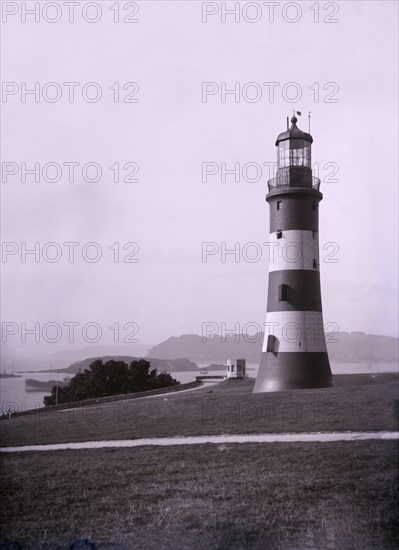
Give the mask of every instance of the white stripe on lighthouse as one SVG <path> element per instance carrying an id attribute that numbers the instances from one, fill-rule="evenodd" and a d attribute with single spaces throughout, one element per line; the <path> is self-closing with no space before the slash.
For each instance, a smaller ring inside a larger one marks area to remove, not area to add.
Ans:
<path id="1" fill-rule="evenodd" d="M 281 270 L 296 270 L 301 269 L 319 271 L 319 252 L 318 233 L 307 230 L 286 230 L 282 229 L 281 232 L 270 233 L 269 242 L 264 244 L 268 246 L 269 250 L 269 272 Z"/>
<path id="2" fill-rule="evenodd" d="M 323 321 L 322 312 L 310 311 L 277 311 L 275 312 L 267 312 L 265 327 L 265 331 L 264 342 L 262 352 L 266 352 L 268 347 L 269 335 L 274 336 L 271 340 L 271 344 L 273 344 L 273 352 L 327 352 L 326 346 Z"/>

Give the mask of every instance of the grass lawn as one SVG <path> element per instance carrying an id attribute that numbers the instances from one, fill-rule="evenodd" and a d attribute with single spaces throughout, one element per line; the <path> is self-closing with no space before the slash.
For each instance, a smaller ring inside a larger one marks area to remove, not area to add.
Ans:
<path id="1" fill-rule="evenodd" d="M 160 396 L 144 399 L 134 399 L 61 411 L 48 411 L 40 408 L 36 414 L 16 417 L 0 421 L 0 446 L 6 446 L 116 439 L 245 433 L 249 434 L 262 433 L 340 431 L 394 431 L 398 429 L 398 384 L 394 382 L 372 385 L 352 386 L 346 385 L 334 388 L 290 391 L 266 394 L 252 394 L 253 380 L 224 382 L 211 388 L 204 388 L 180 394 Z"/>
<path id="2" fill-rule="evenodd" d="M 388 441 L 319 443 L 240 444 L 73 451 L 1 455 L 3 473 L 1 485 L 2 502 L 1 511 L 1 542 L 16 540 L 25 548 L 67 549 L 77 539 L 88 538 L 97 548 L 159 550 L 317 549 L 380 550 L 397 548 L 397 442 Z"/>
<path id="3" fill-rule="evenodd" d="M 17 539 L 24 549 L 67 549 L 77 539 L 89 539 L 98 548 L 145 550 L 381 550 L 397 548 L 398 476 L 398 443 L 391 441 L 354 441 L 327 443 L 279 443 L 206 445 L 0 454 L 2 474 L 1 531 L 0 544 Z M 41 411 L 34 415 L 21 416 L 0 422 L 1 446 L 184 435 L 342 431 L 394 431 L 398 429 L 398 384 L 388 379 L 369 385 L 351 386 L 346 378 L 335 388 L 252 395 L 253 381 L 232 381 L 186 393 L 116 402 L 65 411 Z"/>

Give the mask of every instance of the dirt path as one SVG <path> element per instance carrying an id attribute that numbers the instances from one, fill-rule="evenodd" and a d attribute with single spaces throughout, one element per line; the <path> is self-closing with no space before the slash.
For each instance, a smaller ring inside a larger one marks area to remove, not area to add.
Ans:
<path id="1" fill-rule="evenodd" d="M 209 444 L 254 443 L 305 442 L 325 442 L 348 441 L 371 440 L 399 440 L 399 432 L 318 432 L 316 433 L 289 433 L 285 434 L 227 435 L 184 437 L 125 440 L 92 441 L 42 445 L 31 445 L 15 447 L 6 447 L 0 448 L 0 452 L 6 453 L 36 451 L 72 450 L 102 448 L 116 448 L 150 446 L 163 446 Z"/>

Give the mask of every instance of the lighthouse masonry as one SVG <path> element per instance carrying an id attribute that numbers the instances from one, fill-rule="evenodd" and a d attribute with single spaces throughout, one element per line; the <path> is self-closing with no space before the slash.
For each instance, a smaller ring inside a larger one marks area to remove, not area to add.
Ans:
<path id="1" fill-rule="evenodd" d="M 270 208 L 270 258 L 266 326 L 260 365 L 253 393 L 312 388 L 332 387 L 332 377 L 326 345 L 323 322 L 320 282 L 318 227 L 319 203 L 323 197 L 319 189 L 321 180 L 312 176 L 311 161 L 311 146 L 313 139 L 311 135 L 300 130 L 297 126 L 297 117 L 291 119 L 292 126 L 277 137 L 278 165 L 276 177 L 268 181 L 269 191 L 266 198 Z"/>

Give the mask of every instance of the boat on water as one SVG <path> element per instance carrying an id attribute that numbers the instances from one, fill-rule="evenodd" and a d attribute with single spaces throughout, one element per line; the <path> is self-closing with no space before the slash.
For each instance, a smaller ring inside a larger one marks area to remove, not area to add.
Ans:
<path id="1" fill-rule="evenodd" d="M 45 391 L 51 391 L 54 386 L 62 387 L 68 383 L 65 381 L 61 382 L 56 380 L 52 380 L 44 381 L 33 379 L 27 378 L 25 381 L 25 390 L 31 392 L 36 391 L 40 392 Z"/>
<path id="2" fill-rule="evenodd" d="M 53 386 L 57 385 L 57 380 L 42 381 L 34 379 L 28 378 L 25 381 L 25 387 L 26 391 L 51 391 L 53 387 Z"/>
<path id="3" fill-rule="evenodd" d="M 68 384 L 70 379 L 69 377 L 65 377 L 62 382 L 59 379 L 59 373 L 57 373 L 57 379 L 55 380 L 50 378 L 55 375 L 52 370 L 52 364 L 50 364 L 50 370 L 42 372 L 48 372 L 49 380 L 45 381 L 31 378 L 25 378 L 25 391 L 30 392 L 51 392 L 54 386 L 62 387 Z"/>

